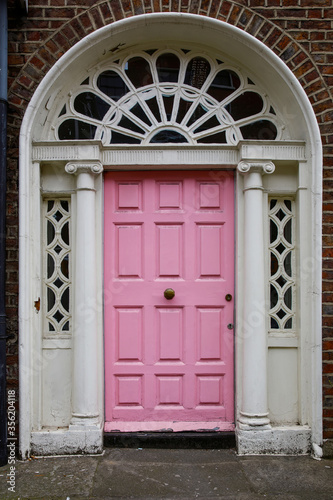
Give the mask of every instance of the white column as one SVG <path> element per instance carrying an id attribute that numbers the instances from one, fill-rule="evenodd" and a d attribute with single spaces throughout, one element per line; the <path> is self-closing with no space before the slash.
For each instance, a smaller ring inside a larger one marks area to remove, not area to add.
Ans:
<path id="1" fill-rule="evenodd" d="M 76 197 L 76 230 L 75 253 L 73 260 L 75 268 L 74 279 L 73 342 L 73 375 L 72 398 L 72 412 L 71 429 L 83 426 L 97 426 L 100 421 L 98 402 L 98 354 L 96 297 L 97 293 L 96 266 L 96 225 L 95 192 L 95 177 L 103 171 L 102 165 L 98 162 L 77 163 L 73 162 L 66 164 L 66 172 L 77 176 Z"/>
<path id="2" fill-rule="evenodd" d="M 262 174 L 269 174 L 274 172 L 275 168 L 274 164 L 270 162 L 247 162 L 241 161 L 238 166 L 238 171 L 244 175 L 244 263 L 243 314 L 243 322 L 240 333 L 242 340 L 243 353 L 242 370 L 242 402 L 238 426 L 242 430 L 263 430 L 271 428 L 268 416 L 267 393 L 267 336 L 266 315 L 267 309 L 265 301 L 265 253 L 263 206 L 263 193 Z"/>

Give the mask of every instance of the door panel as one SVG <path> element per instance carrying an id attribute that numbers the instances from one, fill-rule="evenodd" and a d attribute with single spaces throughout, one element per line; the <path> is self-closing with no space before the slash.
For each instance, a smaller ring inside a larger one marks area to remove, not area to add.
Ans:
<path id="1" fill-rule="evenodd" d="M 233 429 L 233 331 L 226 326 L 233 322 L 233 302 L 226 302 L 225 294 L 233 294 L 234 278 L 234 227 L 233 174 L 229 172 L 127 172 L 105 174 L 105 362 L 106 430 L 155 430 L 167 427 L 176 430 L 185 430 L 216 426 L 221 429 Z M 175 291 L 175 296 L 168 301 L 163 294 L 168 287 Z"/>

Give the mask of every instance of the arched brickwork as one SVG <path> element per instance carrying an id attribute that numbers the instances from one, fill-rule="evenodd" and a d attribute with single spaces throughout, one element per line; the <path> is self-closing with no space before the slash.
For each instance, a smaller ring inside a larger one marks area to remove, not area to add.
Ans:
<path id="1" fill-rule="evenodd" d="M 236 26 L 257 38 L 275 52 L 287 65 L 299 80 L 308 96 L 317 117 L 321 132 L 324 151 L 323 284 L 323 315 L 324 437 L 333 438 L 333 250 L 333 203 L 332 199 L 333 181 L 333 135 L 332 131 L 333 113 L 332 89 L 333 79 L 333 45 L 331 29 L 333 11 L 330 0 L 319 0 L 315 3 L 310 0 L 269 0 L 243 0 L 239 1 L 223 0 L 119 0 L 102 1 L 84 0 L 79 2 L 72 0 L 29 0 L 29 14 L 18 19 L 16 1 L 9 0 L 9 69 L 8 150 L 7 223 L 7 273 L 8 353 L 8 384 L 14 387 L 17 383 L 17 299 L 18 295 L 17 274 L 18 251 L 17 246 L 18 211 L 17 203 L 18 163 L 18 136 L 23 115 L 34 91 L 47 72 L 64 53 L 86 35 L 103 26 L 130 16 L 158 12 L 182 12 L 208 16 Z"/>

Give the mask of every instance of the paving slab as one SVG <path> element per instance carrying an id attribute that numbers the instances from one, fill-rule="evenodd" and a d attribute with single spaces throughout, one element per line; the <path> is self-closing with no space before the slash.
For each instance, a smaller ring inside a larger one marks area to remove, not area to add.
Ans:
<path id="1" fill-rule="evenodd" d="M 74 495 L 80 495 L 86 498 L 90 495 L 90 491 L 93 485 L 94 477 L 98 463 L 97 457 L 83 456 L 80 457 L 43 458 L 27 461 L 17 461 L 15 465 L 16 469 L 15 478 L 16 488 L 14 493 L 8 490 L 9 485 L 7 481 L 6 473 L 9 472 L 9 465 L 0 469 L 0 500 L 11 499 L 58 498 L 65 499 Z"/>
<path id="2" fill-rule="evenodd" d="M 228 493 L 234 496 L 241 492 L 246 492 L 248 488 L 246 477 L 241 469 L 236 466 L 235 454 L 222 454 L 215 450 L 211 453 L 205 451 L 201 453 L 196 450 L 161 450 L 157 453 L 150 450 L 126 450 L 130 453 L 123 453 L 120 461 L 113 452 L 99 466 L 92 494 L 98 498 L 102 497 L 105 488 L 105 484 L 109 481 L 109 495 L 116 498 L 128 496 L 129 492 L 128 486 L 130 482 L 132 497 L 142 496 L 146 498 L 169 498 L 172 494 L 174 498 L 190 497 L 195 498 L 200 497 L 209 498 Z M 112 483 L 108 480 L 112 477 Z"/>
<path id="3" fill-rule="evenodd" d="M 279 457 L 263 456 L 243 457 L 237 456 L 234 450 L 166 449 L 151 449 L 107 448 L 101 456 L 54 457 L 42 458 L 23 462 L 17 461 L 15 465 L 15 492 L 8 491 L 7 475 L 10 465 L 0 468 L 0 500 L 128 500 L 132 499 L 139 500 L 193 500 L 197 498 L 221 500 L 333 500 L 333 460 L 324 460 L 318 461 L 308 456 L 298 457 Z"/>
<path id="4" fill-rule="evenodd" d="M 285 495 L 290 494 L 301 495 L 305 498 L 307 493 L 311 494 L 313 498 L 323 499 L 325 495 L 332 500 L 333 498 L 333 461 L 329 460 L 316 461 L 310 457 L 280 457 L 267 457 L 240 457 L 240 462 L 245 474 L 252 485 L 258 493 L 265 493 Z"/>

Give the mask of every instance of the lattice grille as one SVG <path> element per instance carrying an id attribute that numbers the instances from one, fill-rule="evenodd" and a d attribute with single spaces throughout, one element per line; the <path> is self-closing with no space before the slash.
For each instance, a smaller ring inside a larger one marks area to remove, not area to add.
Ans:
<path id="1" fill-rule="evenodd" d="M 45 284 L 46 334 L 50 335 L 55 334 L 70 334 L 71 310 L 71 291 L 70 287 L 71 283 L 70 260 L 70 201 L 63 199 L 50 199 L 45 202 L 45 218 L 44 233 L 46 250 L 44 268 Z"/>
<path id="2" fill-rule="evenodd" d="M 295 229 L 294 202 L 290 199 L 280 199 L 276 198 L 269 201 L 270 243 L 269 247 L 270 253 L 270 327 L 271 331 L 285 331 L 290 332 L 295 329 L 295 301 L 296 297 L 295 290 Z"/>
<path id="3" fill-rule="evenodd" d="M 159 50 L 153 49 L 129 55 L 118 56 L 103 66 L 99 66 L 91 71 L 91 75 L 74 88 L 63 104 L 54 127 L 56 140 L 80 140 L 99 139 L 106 145 L 119 144 L 153 144 L 160 143 L 217 144 L 236 144 L 243 139 L 270 140 L 281 139 L 283 127 L 269 98 L 250 78 L 238 69 L 220 60 L 201 55 L 186 49 Z"/>

